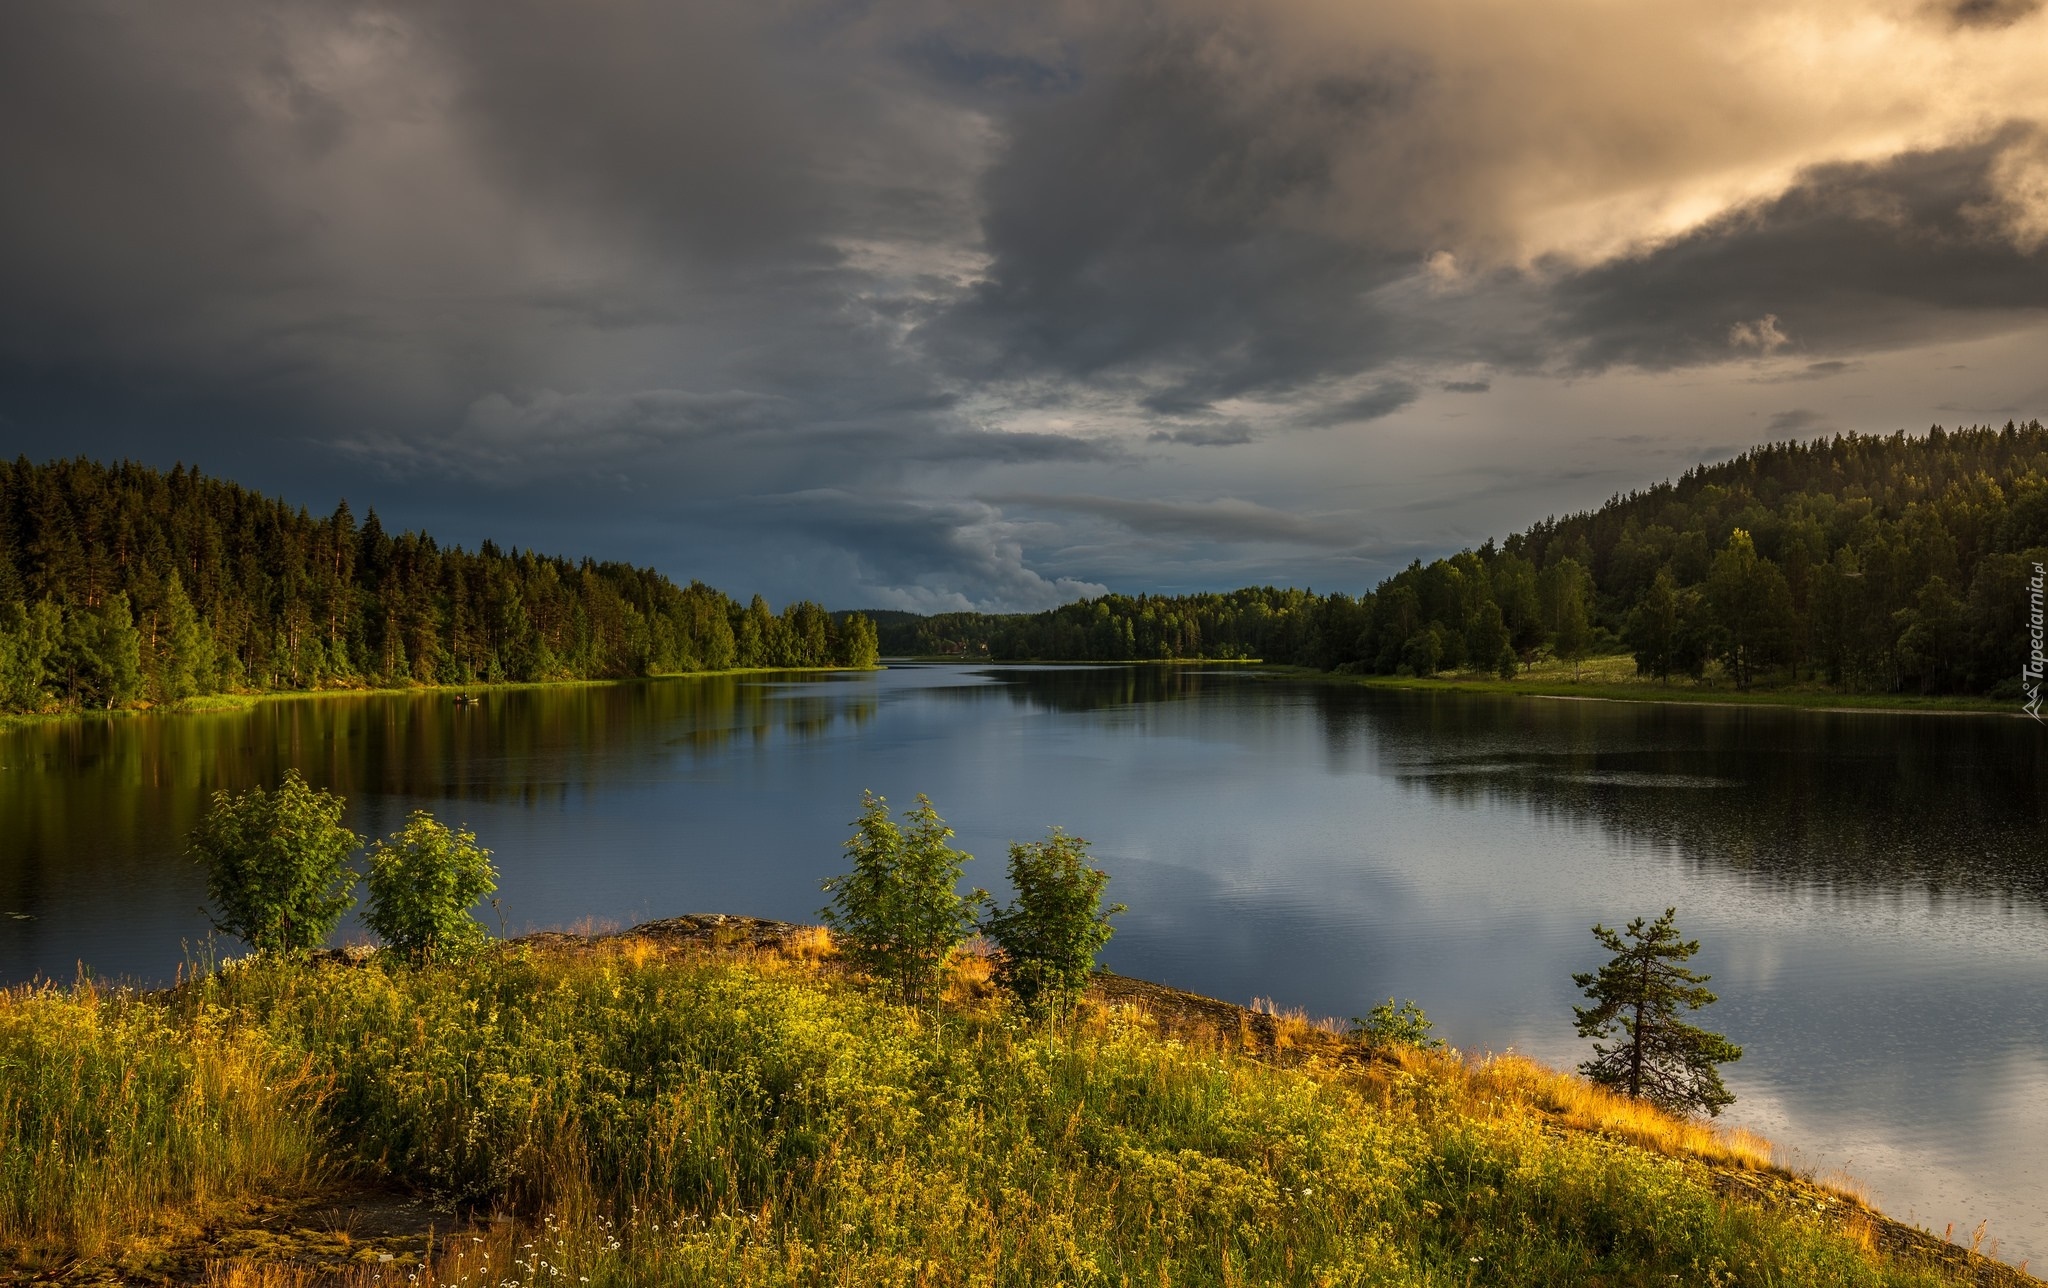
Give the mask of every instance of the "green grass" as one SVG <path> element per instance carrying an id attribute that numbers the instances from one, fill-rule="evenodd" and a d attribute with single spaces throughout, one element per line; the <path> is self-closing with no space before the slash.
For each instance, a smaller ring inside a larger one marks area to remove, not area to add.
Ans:
<path id="1" fill-rule="evenodd" d="M 0 1270 L 11 1260 L 33 1267 L 53 1257 L 98 1256 L 136 1239 L 232 1209 L 251 1196 L 303 1188 L 318 1176 L 323 1129 L 317 1112 L 322 1087 L 303 1060 L 217 1007 L 184 1012 L 83 986 L 72 990 L 18 989 L 0 994 Z"/>
<path id="2" fill-rule="evenodd" d="M 604 686 L 639 682 L 643 679 L 703 678 L 779 674 L 804 674 L 861 669 L 841 667 L 775 668 L 729 668 L 725 670 L 663 673 L 646 677 L 486 682 L 393 686 L 337 686 L 306 690 L 278 690 L 200 695 L 161 705 L 109 710 L 70 707 L 48 712 L 26 713 L 0 712 L 0 729 L 71 720 L 121 718 L 167 714 L 215 714 L 248 710 L 260 703 L 301 701 L 350 697 L 502 692 L 517 690 Z"/>
<path id="3" fill-rule="evenodd" d="M 1630 655 L 1609 655 L 1584 659 L 1576 669 L 1569 663 L 1548 659 L 1526 668 L 1512 680 L 1503 680 L 1492 672 L 1460 672 L 1431 677 L 1372 675 L 1332 675 L 1303 668 L 1273 668 L 1273 673 L 1387 689 L 1690 704 L 1782 706 L 1817 710 L 2019 714 L 2017 702 L 1974 697 L 1842 692 L 1815 682 L 1760 682 L 1745 693 L 1712 671 L 1704 682 L 1676 677 L 1667 683 L 1638 677 Z"/>
<path id="4" fill-rule="evenodd" d="M 1918 1285 L 1945 1281 L 1887 1261 L 1826 1221 L 1719 1198 L 1700 1158 L 1557 1126 L 1563 1076 L 1417 1055 L 1394 1064 L 1261 1061 L 1227 1043 L 1166 1038 L 1135 1012 L 1095 1009 L 1063 1027 L 1032 1027 L 970 986 L 927 1012 L 902 1009 L 800 956 L 678 956 L 634 942 L 567 956 L 517 948 L 462 966 L 418 970 L 245 964 L 158 998 L 43 989 L 0 994 L 0 1271 L 54 1265 L 75 1254 L 118 1260 L 171 1226 L 344 1175 L 384 1179 L 525 1217 L 527 1224 L 451 1248 L 416 1284 L 1328 1284 L 1627 1283 Z M 1716 1138 L 1670 1122 L 1637 1140 Z"/>

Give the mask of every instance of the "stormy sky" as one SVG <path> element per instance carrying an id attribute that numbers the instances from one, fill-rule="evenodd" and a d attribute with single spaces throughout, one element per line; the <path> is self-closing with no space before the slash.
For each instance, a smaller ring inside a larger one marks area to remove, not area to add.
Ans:
<path id="1" fill-rule="evenodd" d="M 1648 6 L 1601 0 L 1147 0 L 819 3 L 806 0 L 348 3 L 26 0 L 0 7 L 0 452 L 189 462 L 324 512 L 340 498 L 440 536 L 651 563 L 680 578 L 842 607 L 1034 609 L 1090 593 L 1285 583 L 1359 591 L 1410 558 L 1446 552 L 1771 439 L 2048 416 L 2048 15 L 2035 0 L 1727 0 Z"/>

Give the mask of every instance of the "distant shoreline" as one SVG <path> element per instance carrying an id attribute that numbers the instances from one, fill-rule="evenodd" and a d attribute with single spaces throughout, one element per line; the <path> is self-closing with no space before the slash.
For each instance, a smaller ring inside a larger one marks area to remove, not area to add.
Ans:
<path id="1" fill-rule="evenodd" d="M 1329 672 L 1307 667 L 1240 658 L 1104 659 L 1014 659 L 966 658 L 958 656 L 885 656 L 884 662 L 969 665 L 1063 667 L 1243 667 L 1274 678 L 1402 691 L 1477 694 L 1543 699 L 1736 708 L 1770 707 L 1845 714 L 1994 715 L 2025 717 L 2017 703 L 1979 697 L 1896 694 L 1843 693 L 1802 689 L 1760 689 L 1744 692 L 1731 688 L 1645 682 L 1623 682 L 1591 677 L 1576 681 L 1547 675 L 1504 680 L 1474 674 L 1428 677 Z M 1614 658 L 1588 659 L 1589 669 Z"/>
<path id="2" fill-rule="evenodd" d="M 791 675 L 871 672 L 883 667 L 822 666 L 818 667 L 761 667 L 663 673 L 646 676 L 394 686 L 340 686 L 309 690 L 279 690 L 249 693 L 224 693 L 203 695 L 168 704 L 105 710 L 75 709 L 35 713 L 0 713 L 0 730 L 53 723 L 99 719 L 123 719 L 147 716 L 222 714 L 249 710 L 262 703 L 351 697 L 457 695 L 468 693 L 496 693 L 532 689 L 611 686 L 655 680 L 690 679 L 782 674 Z"/>
<path id="3" fill-rule="evenodd" d="M 1721 689 L 1669 689 L 1655 685 L 1626 685 L 1598 682 L 1507 681 L 1472 678 L 1433 678 L 1301 672 L 1302 678 L 1399 691 L 1466 693 L 1541 699 L 1731 708 L 1770 707 L 1842 714 L 1977 715 L 2025 717 L 2015 704 L 1981 698 L 1763 690 L 1747 692 Z"/>

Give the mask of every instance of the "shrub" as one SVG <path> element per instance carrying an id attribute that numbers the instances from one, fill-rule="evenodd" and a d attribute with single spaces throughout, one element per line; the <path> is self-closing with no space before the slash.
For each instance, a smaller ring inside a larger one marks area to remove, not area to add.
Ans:
<path id="1" fill-rule="evenodd" d="M 1391 996 L 1387 1001 L 1372 1008 L 1364 1018 L 1352 1017 L 1350 1022 L 1352 1035 L 1372 1045 L 1407 1045 L 1427 1050 L 1445 1048 L 1444 1040 L 1429 1036 L 1433 1024 L 1419 1005 L 1410 999 L 1397 1004 Z"/>
<path id="2" fill-rule="evenodd" d="M 1107 918 L 1125 910 L 1120 903 L 1103 911 L 1100 899 L 1109 875 L 1086 864 L 1088 842 L 1054 827 L 1044 841 L 1011 845 L 1008 874 L 1017 899 L 1000 910 L 992 905 L 981 929 L 1003 950 L 996 977 L 1027 1009 L 1052 1014 L 1066 1014 L 1086 986 L 1097 954 L 1113 934 Z"/>
<path id="3" fill-rule="evenodd" d="M 356 877 L 344 864 L 362 838 L 340 825 L 345 802 L 338 796 L 311 788 L 296 770 L 291 770 L 273 793 L 257 787 L 238 794 L 217 790 L 206 815 L 191 835 L 191 850 L 207 864 L 215 928 L 266 954 L 302 954 L 322 944 L 353 900 L 350 891 Z"/>
<path id="4" fill-rule="evenodd" d="M 979 890 L 964 898 L 956 891 L 964 863 L 973 857 L 945 844 L 953 835 L 924 794 L 917 795 L 918 806 L 904 814 L 907 830 L 890 819 L 884 798 L 867 791 L 855 835 L 844 845 L 853 871 L 823 882 L 834 901 L 820 915 L 842 938 L 845 955 L 854 965 L 893 985 L 903 1000 L 915 1004 L 932 995 L 948 956 L 974 926 L 974 910 L 986 896 Z"/>
<path id="5" fill-rule="evenodd" d="M 470 911 L 497 889 L 489 850 L 480 847 L 473 832 L 453 831 L 422 810 L 413 812 L 404 828 L 372 846 L 368 854 L 368 907 L 364 921 L 388 946 L 415 962 L 463 955 L 481 945 L 488 935 Z"/>

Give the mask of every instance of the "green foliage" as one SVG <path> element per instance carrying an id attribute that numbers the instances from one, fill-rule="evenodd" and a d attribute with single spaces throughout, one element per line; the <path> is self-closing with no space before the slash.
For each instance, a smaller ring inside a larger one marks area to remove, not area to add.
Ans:
<path id="1" fill-rule="evenodd" d="M 265 954 L 299 955 L 321 945 L 353 901 L 349 891 L 355 879 L 344 862 L 362 839 L 340 824 L 345 805 L 341 797 L 311 788 L 297 770 L 289 770 L 274 793 L 256 787 L 242 793 L 214 792 L 207 813 L 192 833 L 191 850 L 206 864 L 215 927 Z"/>
<path id="2" fill-rule="evenodd" d="M 634 954 L 630 946 L 553 958 L 537 950 L 393 972 L 263 961 L 207 978 L 164 999 L 132 999 L 119 1041 L 107 1042 L 88 1016 L 89 994 L 0 995 L 0 1209 L 81 1225 L 110 1219 L 89 1192 L 158 1196 L 180 1204 L 191 1191 L 188 1172 L 253 1194 L 306 1166 L 308 1136 L 328 1150 L 336 1167 L 535 1219 L 484 1246 L 461 1240 L 433 1281 L 524 1285 L 1017 1283 L 1455 1285 L 1468 1283 L 1931 1285 L 1940 1281 L 1865 1250 L 1810 1210 L 1769 1208 L 1720 1195 L 1699 1165 L 1590 1134 L 1560 1130 L 1526 1098 L 1464 1083 L 1465 1066 L 1446 1062 L 1375 1084 L 1356 1071 L 1283 1066 L 1199 1042 L 1161 1041 L 1140 1019 L 1111 1013 L 1064 1026 L 1022 1027 L 974 1010 L 907 1010 L 831 977 L 770 961 Z M 186 1091 L 224 1045 L 260 1075 Z M 45 1145 L 59 1119 L 69 1129 L 62 1160 L 90 1178 L 74 1189 Z M 193 1125 L 160 1137 L 164 1109 L 178 1105 Z M 102 1245 L 133 1232 L 119 1218 L 99 1229 Z"/>
<path id="3" fill-rule="evenodd" d="M 171 702 L 214 691 L 217 685 L 213 639 L 184 589 L 182 580 L 174 571 L 163 591 L 158 630 L 153 632 L 154 644 L 149 670 L 155 678 L 159 698 Z"/>
<path id="4" fill-rule="evenodd" d="M 1624 639 L 1645 677 L 1728 680 L 1739 686 L 1820 679 L 1848 691 L 1940 694 L 2015 692 L 2026 649 L 2024 570 L 2048 555 L 2048 427 L 2035 424 L 1772 444 L 1666 482 L 1429 564 L 1416 561 L 1361 597 L 1268 587 L 1176 596 L 1107 596 L 1030 615 L 887 615 L 880 625 L 884 651 L 1026 660 L 1252 659 L 1352 672 L 1429 674 L 1439 669 L 1505 672 L 1504 651 L 1526 662 L 1545 650 L 1570 663 Z"/>
<path id="5" fill-rule="evenodd" d="M 45 600 L 30 608 L 18 603 L 0 602 L 0 710 L 40 712 L 52 701 L 47 686 L 52 658 L 56 655 L 62 636 L 62 614 L 56 605 Z"/>
<path id="6" fill-rule="evenodd" d="M 146 700 L 168 702 L 225 691 L 633 677 L 734 667 L 867 666 L 876 657 L 873 623 L 859 614 L 831 615 L 809 602 L 748 608 L 702 583 L 678 584 L 650 568 L 548 557 L 485 543 L 474 552 L 442 546 L 423 532 L 391 535 L 371 511 L 360 525 L 346 503 L 324 519 L 181 468 L 165 474 L 129 463 L 109 467 L 82 460 L 37 464 L 0 462 L 0 711 L 121 707 Z"/>
<path id="7" fill-rule="evenodd" d="M 107 597 L 97 608 L 87 608 L 65 615 L 62 641 L 53 665 L 64 687 L 83 706 L 110 709 L 131 703 L 141 696 L 143 684 L 140 654 L 141 637 L 134 627 L 127 596 L 119 593 Z"/>
<path id="8" fill-rule="evenodd" d="M 1372 1008 L 1366 1017 L 1352 1017 L 1350 1022 L 1353 1035 L 1373 1045 L 1405 1045 L 1425 1049 L 1440 1049 L 1446 1046 L 1444 1040 L 1429 1036 L 1433 1025 L 1419 1005 L 1411 1000 L 1398 1003 L 1392 997 Z"/>
<path id="9" fill-rule="evenodd" d="M 1781 570 L 1758 557 L 1750 533 L 1738 527 L 1731 533 L 1726 548 L 1716 556 L 1706 586 L 1706 596 L 1719 630 L 1718 654 L 1739 689 L 1747 690 L 1758 669 L 1778 663 L 1788 653 L 1795 625 L 1789 586 Z"/>
<path id="10" fill-rule="evenodd" d="M 159 1002 L 84 986 L 66 992 L 45 987 L 0 990 L 0 1280 L 11 1281 L 9 1260 L 25 1255 L 55 1262 L 109 1251 L 120 1235 L 150 1230 L 168 1210 L 196 1219 L 256 1196 L 292 1191 L 322 1171 L 327 1147 L 316 1113 L 321 1085 L 259 1032 L 216 1013 L 184 1015 Z"/>
<path id="11" fill-rule="evenodd" d="M 1545 568 L 1539 583 L 1545 621 L 1550 633 L 1552 649 L 1559 658 L 1576 663 L 1585 656 L 1592 638 L 1591 602 L 1594 594 L 1593 580 L 1586 568 L 1576 559 L 1567 557 Z"/>
<path id="12" fill-rule="evenodd" d="M 907 829 L 890 819 L 885 798 L 867 791 L 855 834 L 844 845 L 853 870 L 823 882 L 833 901 L 820 915 L 842 938 L 847 959 L 870 974 L 891 984 L 902 999 L 915 1005 L 933 994 L 947 959 L 975 924 L 975 910 L 986 896 L 981 890 L 964 897 L 956 890 L 969 856 L 946 845 L 953 835 L 924 794 L 918 794 L 916 807 L 904 814 Z"/>
<path id="13" fill-rule="evenodd" d="M 496 872 L 490 862 L 490 851 L 479 846 L 473 832 L 452 830 L 435 820 L 428 811 L 414 811 L 402 830 L 372 845 L 367 854 L 367 906 L 364 921 L 389 947 L 415 963 L 464 955 L 482 946 L 488 935 L 472 914 L 473 907 L 496 891 Z"/>
<path id="14" fill-rule="evenodd" d="M 1636 917 L 1621 934 L 1596 923 L 1591 933 L 1614 957 L 1596 972 L 1575 974 L 1573 980 L 1595 1005 L 1574 1008 L 1578 1035 L 1596 1040 L 1595 1056 L 1580 1067 L 1589 1079 L 1676 1113 L 1703 1111 L 1714 1117 L 1735 1100 L 1720 1080 L 1716 1065 L 1740 1059 L 1742 1049 L 1724 1037 L 1680 1021 L 1678 1009 L 1695 1010 L 1717 1000 L 1704 986 L 1710 977 L 1695 974 L 1681 964 L 1699 951 L 1699 941 L 1682 941 L 1675 927 L 1675 908 L 1670 908 L 1652 924 Z"/>
<path id="15" fill-rule="evenodd" d="M 1103 909 L 1100 897 L 1110 877 L 1087 863 L 1088 842 L 1053 827 L 1044 841 L 1013 844 L 1009 851 L 1008 876 L 1017 897 L 1000 910 L 991 903 L 981 928 L 1002 951 L 996 978 L 1029 1011 L 1059 1015 L 1068 1013 L 1087 986 L 1097 955 L 1113 934 L 1108 918 L 1126 910 L 1121 903 Z"/>

